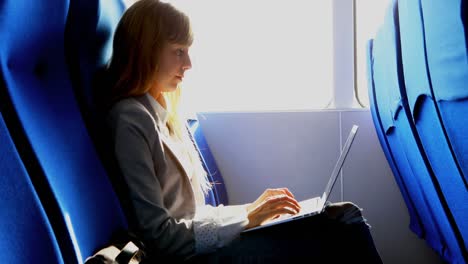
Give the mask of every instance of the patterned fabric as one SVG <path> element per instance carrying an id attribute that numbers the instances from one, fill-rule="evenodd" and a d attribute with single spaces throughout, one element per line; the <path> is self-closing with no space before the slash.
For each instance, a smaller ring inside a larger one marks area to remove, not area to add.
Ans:
<path id="1" fill-rule="evenodd" d="M 225 246 L 235 239 L 248 223 L 246 205 L 230 206 L 226 206 L 220 205 L 216 207 L 209 205 L 205 205 L 201 206 L 197 206 L 197 211 L 193 222 L 196 244 L 196 253 L 207 253 L 215 251 L 218 248 Z"/>

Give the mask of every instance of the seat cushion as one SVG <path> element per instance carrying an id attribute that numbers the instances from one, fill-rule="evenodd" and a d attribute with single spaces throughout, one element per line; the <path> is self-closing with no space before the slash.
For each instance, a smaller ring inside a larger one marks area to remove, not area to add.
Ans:
<path id="1" fill-rule="evenodd" d="M 72 249 L 65 245 L 60 249 L 72 252 L 66 254 L 67 263 L 80 262 L 93 253 L 101 246 L 106 244 L 115 230 L 126 227 L 126 222 L 115 194 L 90 138 L 78 106 L 67 69 L 64 47 L 64 35 L 67 16 L 70 3 L 64 0 L 53 0 L 45 2 L 37 2 L 25 0 L 7 0 L 2 3 L 0 26 L 0 34 L 2 38 L 0 45 L 0 59 L 1 71 L 5 81 L 4 93 L 8 102 L 2 102 L 17 118 L 9 120 L 7 124 L 21 128 L 18 144 L 29 150 L 30 156 L 23 160 L 28 171 L 41 181 L 41 185 L 58 206 L 51 221 L 52 228 L 57 228 L 63 224 L 65 229 L 56 232 L 58 241 L 71 241 Z"/>

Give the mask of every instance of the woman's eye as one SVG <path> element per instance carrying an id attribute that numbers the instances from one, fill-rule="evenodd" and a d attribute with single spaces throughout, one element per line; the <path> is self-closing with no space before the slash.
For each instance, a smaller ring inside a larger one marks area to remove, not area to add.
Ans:
<path id="1" fill-rule="evenodd" d="M 178 56 L 182 56 L 184 53 L 185 52 L 181 49 L 179 49 L 176 51 L 176 55 Z"/>

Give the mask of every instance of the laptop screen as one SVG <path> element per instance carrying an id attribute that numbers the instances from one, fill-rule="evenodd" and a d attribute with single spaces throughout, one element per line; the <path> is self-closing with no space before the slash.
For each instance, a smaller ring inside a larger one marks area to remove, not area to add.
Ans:
<path id="1" fill-rule="evenodd" d="M 348 153 L 353 142 L 358 129 L 358 125 L 353 125 L 353 126 L 349 134 L 342 151 L 338 160 L 333 170 L 330 178 L 325 189 L 323 194 L 321 198 L 324 204 L 326 202 L 332 189 L 335 184 L 337 179 Z"/>

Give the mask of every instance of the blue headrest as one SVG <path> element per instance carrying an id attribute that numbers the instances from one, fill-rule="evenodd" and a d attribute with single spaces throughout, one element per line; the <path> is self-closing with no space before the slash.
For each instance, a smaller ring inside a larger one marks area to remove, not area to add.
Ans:
<path id="1" fill-rule="evenodd" d="M 18 143 L 30 149 L 37 166 L 31 167 L 31 174 L 45 182 L 59 207 L 57 214 L 60 221 L 66 225 L 66 233 L 60 232 L 57 236 L 66 236 L 73 244 L 73 262 L 81 261 L 107 242 L 115 230 L 127 227 L 118 201 L 113 191 L 106 174 L 98 158 L 83 121 L 72 88 L 64 57 L 64 34 L 69 2 L 61 0 L 40 1 L 8 0 L 3 2 L 0 17 L 0 34 L 2 38 L 0 45 L 0 59 L 1 71 L 4 76 L 9 105 L 17 116 L 17 126 L 21 127 L 24 141 Z M 62 224 L 52 222 L 53 228 Z"/>
<path id="2" fill-rule="evenodd" d="M 90 118 L 95 115 L 97 110 L 96 101 L 96 93 L 95 89 L 104 89 L 104 87 L 95 87 L 95 79 L 96 73 L 105 68 L 112 54 L 112 42 L 115 29 L 123 13 L 125 6 L 121 0 L 99 0 L 95 1 L 71 1 L 65 34 L 65 46 L 66 56 L 72 80 L 72 84 L 79 101 L 83 113 L 90 115 Z"/>

